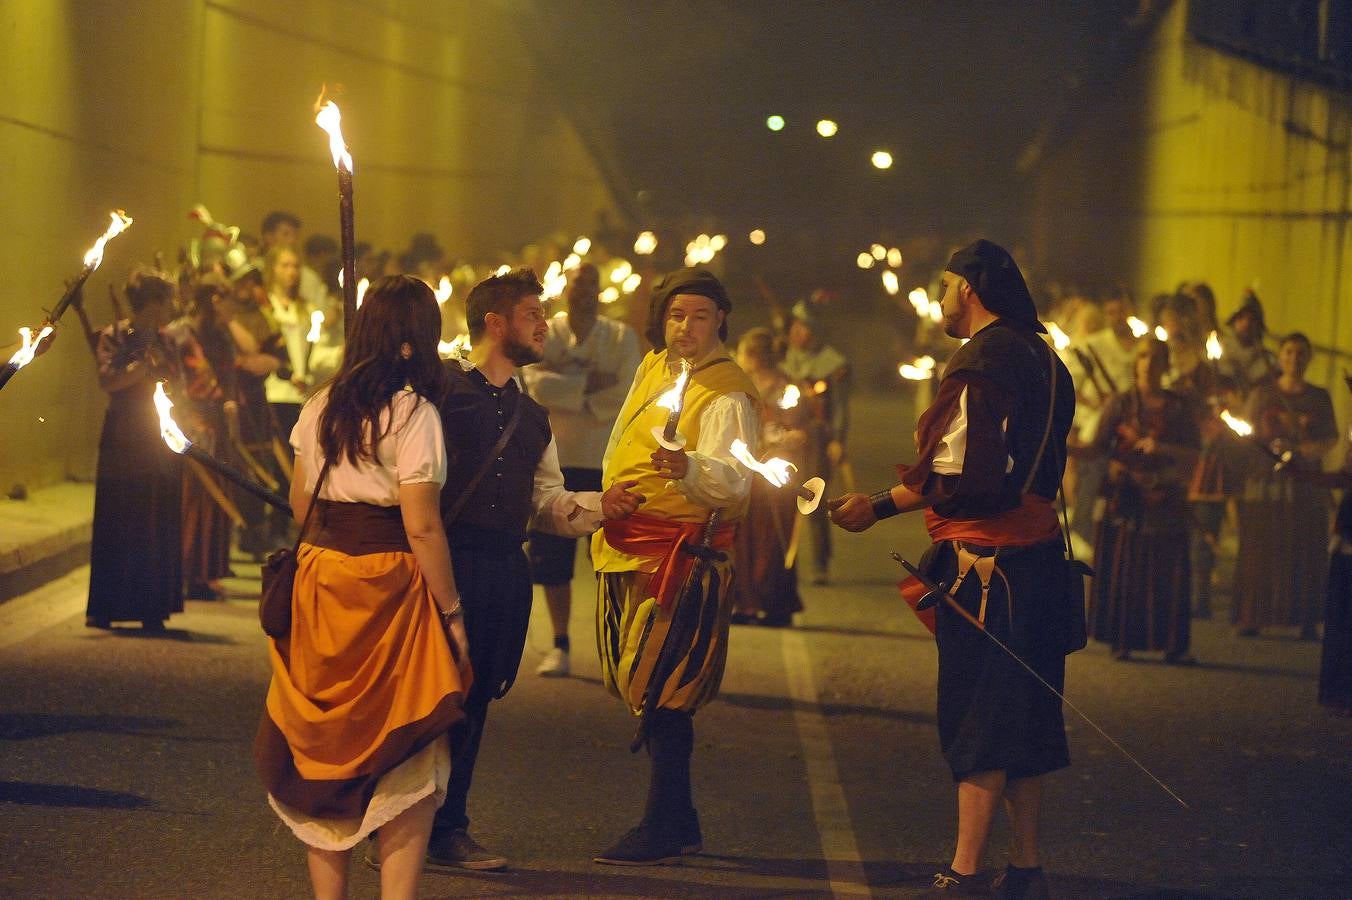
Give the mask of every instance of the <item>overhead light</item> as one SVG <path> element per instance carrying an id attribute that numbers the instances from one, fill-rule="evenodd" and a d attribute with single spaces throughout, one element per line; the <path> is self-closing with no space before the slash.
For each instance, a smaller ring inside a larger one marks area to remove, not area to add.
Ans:
<path id="1" fill-rule="evenodd" d="M 880 170 L 885 170 L 890 168 L 893 163 L 893 158 L 890 152 L 883 150 L 878 150 L 873 153 L 871 157 L 872 166 Z"/>
<path id="2" fill-rule="evenodd" d="M 777 132 L 782 130 L 785 126 L 785 119 L 779 115 L 771 115 L 766 120 L 766 125 L 769 130 Z"/>
<path id="3" fill-rule="evenodd" d="M 759 246 L 764 244 L 766 239 L 766 235 L 764 231 L 758 228 L 751 231 L 748 237 L 751 244 Z"/>
<path id="4" fill-rule="evenodd" d="M 821 119 L 816 124 L 816 128 L 817 132 L 821 137 L 826 138 L 832 137 L 837 133 L 838 129 L 837 123 L 828 119 Z"/>

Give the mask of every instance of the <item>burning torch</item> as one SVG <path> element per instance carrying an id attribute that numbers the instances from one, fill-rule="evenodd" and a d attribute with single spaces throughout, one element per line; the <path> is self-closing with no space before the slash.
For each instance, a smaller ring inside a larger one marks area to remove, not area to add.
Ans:
<path id="1" fill-rule="evenodd" d="M 290 515 L 291 507 L 286 498 L 253 482 L 232 467 L 218 460 L 188 440 L 172 417 L 173 404 L 164 391 L 164 382 L 157 382 L 153 398 L 160 420 L 161 436 L 171 450 L 212 470 L 247 492 Z"/>
<path id="2" fill-rule="evenodd" d="M 311 322 L 309 331 L 306 336 L 307 346 L 305 360 L 305 375 L 309 378 L 311 359 L 315 344 L 320 340 L 322 329 L 325 319 L 324 313 L 317 309 L 311 312 Z"/>
<path id="3" fill-rule="evenodd" d="M 121 210 L 110 212 L 111 221 L 107 230 L 96 241 L 83 258 L 84 267 L 67 289 L 34 339 L 31 328 L 19 328 L 22 341 L 20 348 L 0 370 L 0 390 L 4 387 L 17 371 L 31 362 L 33 358 L 46 350 L 53 338 L 55 327 L 66 310 L 78 295 L 88 278 L 101 264 L 107 242 L 128 228 L 134 221 Z"/>
<path id="4" fill-rule="evenodd" d="M 1295 452 L 1291 448 L 1279 450 L 1253 435 L 1253 426 L 1245 420 L 1234 416 L 1226 409 L 1221 409 L 1219 416 L 1235 435 L 1246 440 L 1261 450 L 1273 460 L 1273 472 L 1281 471 L 1291 464 L 1295 458 Z"/>
<path id="5" fill-rule="evenodd" d="M 779 457 L 772 457 L 762 462 L 756 459 L 745 442 L 739 438 L 732 440 L 730 448 L 731 455 L 748 468 L 764 477 L 775 488 L 789 488 L 796 495 L 798 510 L 803 515 L 809 515 L 818 508 L 825 488 L 825 481 L 820 477 L 814 477 L 800 483 L 794 483 L 793 476 L 798 468 L 792 463 Z"/>
<path id="6" fill-rule="evenodd" d="M 332 100 L 326 100 L 323 90 L 316 104 L 316 122 L 329 136 L 331 154 L 337 171 L 344 301 L 344 321 L 345 337 L 349 334 L 357 311 L 353 191 L 353 161 L 342 135 L 340 126 L 341 116 L 338 106 Z"/>
<path id="7" fill-rule="evenodd" d="M 670 410 L 664 427 L 653 426 L 652 433 L 659 445 L 668 450 L 677 451 L 684 449 L 686 442 L 685 436 L 679 434 L 677 429 L 692 368 L 689 360 L 681 359 L 681 371 L 673 387 L 662 395 L 656 402 L 658 406 Z"/>

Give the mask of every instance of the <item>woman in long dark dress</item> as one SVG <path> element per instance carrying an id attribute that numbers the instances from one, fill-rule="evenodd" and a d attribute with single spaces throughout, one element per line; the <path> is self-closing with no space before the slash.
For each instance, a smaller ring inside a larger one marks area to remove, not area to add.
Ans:
<path id="1" fill-rule="evenodd" d="M 1118 396 L 1109 407 L 1099 433 L 1100 445 L 1111 461 L 1105 487 L 1106 507 L 1095 544 L 1095 575 L 1092 593 L 1092 637 L 1110 645 L 1116 659 L 1128 659 L 1131 651 L 1164 651 L 1166 663 L 1187 664 L 1193 661 L 1189 654 L 1191 601 L 1186 486 L 1200 443 L 1193 406 L 1185 399 L 1160 387 L 1169 365 L 1168 346 L 1151 338 L 1137 346 L 1135 389 Z"/>
<path id="2" fill-rule="evenodd" d="M 792 625 L 792 615 L 803 610 L 794 562 L 788 555 L 798 513 L 795 495 L 756 476 L 753 482 L 749 509 L 738 529 L 735 546 L 736 572 L 732 585 L 733 622 L 780 627 Z M 757 327 L 747 332 L 738 344 L 737 361 L 750 376 L 761 396 L 761 457 L 778 456 L 800 467 L 806 454 L 808 435 L 806 428 L 808 398 L 788 389 L 795 387 L 777 364 L 770 330 Z"/>
<path id="3" fill-rule="evenodd" d="M 1311 344 L 1304 334 L 1294 332 L 1283 340 L 1278 350 L 1279 378 L 1253 390 L 1244 412 L 1256 438 L 1279 452 L 1292 451 L 1291 463 L 1276 472 L 1267 455 L 1255 460 L 1240 500 L 1239 540 L 1234 583 L 1232 615 L 1240 636 L 1253 636 L 1266 626 L 1297 626 L 1303 639 L 1314 639 L 1326 588 L 1330 494 L 1327 486 L 1308 476 L 1319 471 L 1320 461 L 1336 442 L 1337 430 L 1330 396 L 1326 390 L 1306 383 L 1303 376 L 1311 358 Z"/>
<path id="4" fill-rule="evenodd" d="M 177 381 L 176 358 L 162 331 L 174 315 L 175 284 L 163 273 L 141 268 L 133 273 L 125 289 L 133 316 L 109 326 L 100 333 L 97 349 L 99 386 L 111 396 L 99 443 L 91 547 L 91 569 L 86 625 L 103 629 L 118 621 L 139 621 L 146 630 L 162 630 L 169 615 L 183 610 L 180 533 L 181 461 L 162 441 L 152 397 L 157 380 Z"/>

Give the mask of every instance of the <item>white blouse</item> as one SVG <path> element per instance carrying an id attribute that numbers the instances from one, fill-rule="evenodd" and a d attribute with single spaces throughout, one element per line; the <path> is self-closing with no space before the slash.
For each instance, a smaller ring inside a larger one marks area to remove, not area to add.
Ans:
<path id="1" fill-rule="evenodd" d="M 395 394 L 390 408 L 381 413 L 381 429 L 384 434 L 376 446 L 375 460 L 361 459 L 355 466 L 344 456 L 331 466 L 320 494 L 323 499 L 347 502 L 362 502 L 380 506 L 399 505 L 399 485 L 432 482 L 443 485 L 447 475 L 447 458 L 439 413 L 434 405 L 410 390 L 406 389 Z M 305 466 L 306 492 L 312 494 L 323 464 L 323 456 L 318 443 L 318 425 L 330 394 L 326 388 L 305 403 L 289 439 L 298 459 Z M 385 429 L 393 417 L 393 427 Z"/>

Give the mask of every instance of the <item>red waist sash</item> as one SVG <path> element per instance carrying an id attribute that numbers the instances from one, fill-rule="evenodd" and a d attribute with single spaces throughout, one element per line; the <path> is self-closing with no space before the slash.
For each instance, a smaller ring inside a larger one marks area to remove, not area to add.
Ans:
<path id="1" fill-rule="evenodd" d="M 1026 492 L 1019 507 L 993 516 L 976 519 L 948 519 L 939 515 L 931 508 L 925 510 L 925 522 L 932 541 L 959 540 L 992 547 L 1029 546 L 1056 538 L 1059 533 L 1059 525 L 1052 501 Z"/>
<path id="2" fill-rule="evenodd" d="M 650 582 L 650 591 L 661 608 L 670 609 L 694 564 L 696 556 L 679 551 L 683 542 L 697 544 L 702 541 L 705 524 L 698 522 L 680 522 L 639 514 L 634 514 L 624 519 L 608 520 L 603 523 L 604 538 L 609 545 L 619 551 L 634 556 L 661 558 Z M 724 552 L 732 547 L 736 530 L 735 523 L 715 527 L 711 548 Z"/>

